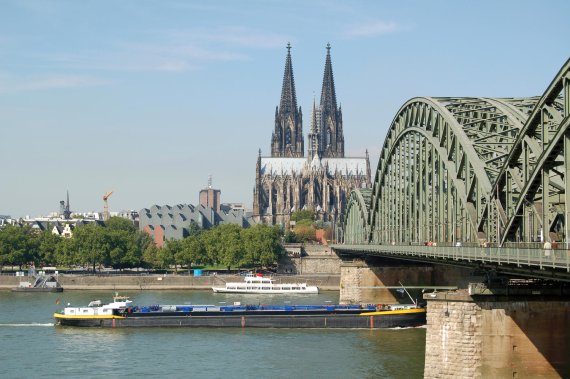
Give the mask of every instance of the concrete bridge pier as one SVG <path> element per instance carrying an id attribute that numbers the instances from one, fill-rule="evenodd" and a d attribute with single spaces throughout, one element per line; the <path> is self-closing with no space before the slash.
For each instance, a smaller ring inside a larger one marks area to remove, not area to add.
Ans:
<path id="1" fill-rule="evenodd" d="M 570 378 L 570 296 L 541 295 L 534 291 L 527 295 L 506 296 L 484 295 L 475 295 L 471 289 L 424 294 L 428 305 L 425 364 L 424 378 Z"/>

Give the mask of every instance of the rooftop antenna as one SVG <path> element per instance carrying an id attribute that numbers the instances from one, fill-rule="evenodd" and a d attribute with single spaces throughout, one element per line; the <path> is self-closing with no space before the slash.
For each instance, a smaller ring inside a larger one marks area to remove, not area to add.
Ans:
<path id="1" fill-rule="evenodd" d="M 211 189 L 212 187 L 212 175 L 210 174 L 208 178 L 208 188 Z"/>

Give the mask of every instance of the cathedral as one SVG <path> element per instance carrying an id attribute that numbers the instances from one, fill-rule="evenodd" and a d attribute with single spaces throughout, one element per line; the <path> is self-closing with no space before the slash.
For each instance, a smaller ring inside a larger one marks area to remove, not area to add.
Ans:
<path id="1" fill-rule="evenodd" d="M 310 130 L 307 137 L 307 156 L 305 156 L 301 106 L 297 107 L 297 102 L 291 55 L 291 47 L 288 43 L 280 102 L 275 112 L 275 124 L 271 139 L 271 157 L 262 156 L 260 151 L 257 159 L 253 206 L 253 220 L 268 224 L 288 224 L 292 212 L 301 209 L 310 209 L 314 211 L 318 219 L 327 222 L 340 223 L 351 190 L 371 186 L 371 179 L 368 151 L 365 157 L 345 157 L 342 111 L 337 104 L 329 43 L 327 49 L 320 102 L 318 105 L 313 101 Z"/>

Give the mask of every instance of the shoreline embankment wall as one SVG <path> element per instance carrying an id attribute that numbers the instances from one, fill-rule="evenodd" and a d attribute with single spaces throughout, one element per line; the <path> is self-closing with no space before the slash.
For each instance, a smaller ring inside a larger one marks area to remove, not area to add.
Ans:
<path id="1" fill-rule="evenodd" d="M 173 274 L 165 275 L 121 275 L 115 274 L 85 275 L 59 274 L 58 281 L 65 290 L 182 290 L 208 290 L 215 286 L 224 286 L 226 282 L 242 282 L 244 277 L 235 275 L 219 275 L 197 276 Z M 340 274 L 320 274 L 318 275 L 279 275 L 272 278 L 279 282 L 285 283 L 298 282 L 305 282 L 310 285 L 317 285 L 320 290 L 340 290 Z M 20 281 L 28 281 L 33 282 L 33 278 L 27 277 L 17 277 L 13 275 L 0 275 L 0 290 L 8 290 L 19 285 Z"/>

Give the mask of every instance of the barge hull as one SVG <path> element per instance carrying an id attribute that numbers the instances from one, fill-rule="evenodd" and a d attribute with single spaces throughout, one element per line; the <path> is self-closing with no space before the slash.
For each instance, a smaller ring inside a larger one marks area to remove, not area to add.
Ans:
<path id="1" fill-rule="evenodd" d="M 415 313 L 366 316 L 355 314 L 341 315 L 337 314 L 319 315 L 235 315 L 213 316 L 175 316 L 165 317 L 161 316 L 135 317 L 96 319 L 75 319 L 58 318 L 58 324 L 65 326 L 99 327 L 114 328 L 161 327 L 213 327 L 220 328 L 224 327 L 243 328 L 322 328 L 327 329 L 348 328 L 371 329 L 420 326 L 426 324 L 426 312 L 417 312 Z"/>

